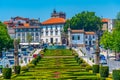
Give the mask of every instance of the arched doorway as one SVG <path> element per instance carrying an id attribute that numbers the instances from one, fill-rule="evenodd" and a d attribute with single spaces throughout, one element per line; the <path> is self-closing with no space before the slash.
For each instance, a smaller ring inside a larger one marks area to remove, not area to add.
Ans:
<path id="1" fill-rule="evenodd" d="M 67 44 L 67 40 L 64 38 L 62 38 L 62 44 L 68 45 Z"/>

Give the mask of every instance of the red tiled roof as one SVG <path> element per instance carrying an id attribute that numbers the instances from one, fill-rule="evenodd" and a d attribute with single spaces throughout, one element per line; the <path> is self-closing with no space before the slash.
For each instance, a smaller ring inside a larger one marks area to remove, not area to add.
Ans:
<path id="1" fill-rule="evenodd" d="M 63 18 L 51 18 L 41 23 L 44 25 L 51 24 L 56 24 L 65 23 L 66 20 Z"/>
<path id="2" fill-rule="evenodd" d="M 85 32 L 85 34 L 90 35 L 94 35 L 96 33 L 94 32 Z"/>
<path id="3" fill-rule="evenodd" d="M 72 33 L 84 33 L 84 30 L 71 30 Z"/>
<path id="4" fill-rule="evenodd" d="M 110 19 L 104 18 L 103 17 L 102 22 L 108 22 L 109 20 Z"/>

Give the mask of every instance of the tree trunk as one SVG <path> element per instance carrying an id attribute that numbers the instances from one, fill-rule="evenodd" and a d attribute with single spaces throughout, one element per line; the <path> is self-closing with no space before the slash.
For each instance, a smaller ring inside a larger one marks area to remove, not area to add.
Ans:
<path id="1" fill-rule="evenodd" d="M 15 66 L 19 66 L 19 60 L 18 55 L 18 51 L 15 51 L 14 56 L 14 62 Z"/>

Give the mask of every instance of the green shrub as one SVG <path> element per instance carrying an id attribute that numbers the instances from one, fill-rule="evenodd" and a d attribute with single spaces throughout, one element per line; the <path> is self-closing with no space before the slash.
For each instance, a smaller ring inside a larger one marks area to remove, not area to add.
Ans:
<path id="1" fill-rule="evenodd" d="M 80 59 L 78 61 L 79 64 L 83 63 L 83 61 L 84 60 Z"/>
<path id="2" fill-rule="evenodd" d="M 71 51 L 72 49 L 70 46 L 69 50 Z"/>
<path id="3" fill-rule="evenodd" d="M 81 63 L 80 67 L 81 66 L 82 67 L 86 67 L 88 65 L 85 63 Z"/>
<path id="4" fill-rule="evenodd" d="M 120 70 L 113 70 L 112 77 L 113 75 L 113 80 L 120 80 Z"/>
<path id="5" fill-rule="evenodd" d="M 92 67 L 90 66 L 86 66 L 86 71 L 92 70 Z"/>
<path id="6" fill-rule="evenodd" d="M 36 59 L 38 60 L 36 60 L 38 63 L 41 58 L 41 56 L 37 56 Z"/>
<path id="7" fill-rule="evenodd" d="M 45 48 L 44 47 L 43 52 L 46 52 L 47 49 Z"/>
<path id="8" fill-rule="evenodd" d="M 27 64 L 28 68 L 34 68 L 35 65 L 33 64 L 28 64 L 28 66 Z"/>
<path id="9" fill-rule="evenodd" d="M 11 79 L 12 71 L 12 69 L 10 68 L 3 68 L 2 70 L 3 74 L 3 78 L 6 79 Z"/>
<path id="10" fill-rule="evenodd" d="M 77 60 L 78 56 L 77 54 L 75 57 L 75 60 Z"/>
<path id="11" fill-rule="evenodd" d="M 20 70 L 24 71 L 28 71 L 29 70 L 28 66 L 24 66 L 20 68 L 22 69 Z"/>
<path id="12" fill-rule="evenodd" d="M 101 66 L 100 69 L 100 73 L 101 77 L 108 77 L 109 73 L 109 67 L 107 66 Z"/>
<path id="13" fill-rule="evenodd" d="M 93 64 L 94 63 L 94 59 L 92 59 Z"/>
<path id="14" fill-rule="evenodd" d="M 15 74 L 20 74 L 21 66 L 14 66 L 14 70 Z"/>
<path id="15" fill-rule="evenodd" d="M 75 60 L 78 62 L 79 62 L 80 58 L 79 57 Z"/>
<path id="16" fill-rule="evenodd" d="M 93 73 L 99 73 L 99 65 L 93 65 L 92 70 L 93 68 Z"/>
<path id="17" fill-rule="evenodd" d="M 34 59 L 32 62 L 32 64 L 37 65 L 37 59 Z"/>

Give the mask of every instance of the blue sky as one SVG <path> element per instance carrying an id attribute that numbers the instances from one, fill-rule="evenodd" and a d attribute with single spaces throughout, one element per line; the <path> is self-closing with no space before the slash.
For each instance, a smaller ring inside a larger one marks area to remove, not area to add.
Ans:
<path id="1" fill-rule="evenodd" d="M 12 17 L 18 16 L 32 18 L 40 18 L 41 21 L 43 21 L 49 18 L 50 18 L 51 12 L 52 14 L 53 9 L 56 9 L 57 12 L 62 11 L 66 13 L 68 19 L 69 18 L 70 18 L 76 14 L 83 11 L 92 11 L 96 12 L 96 15 L 101 17 L 110 18 L 115 18 L 117 13 L 120 11 L 120 0 L 0 0 L 0 20 L 5 21 L 5 20 L 9 20 Z"/>

